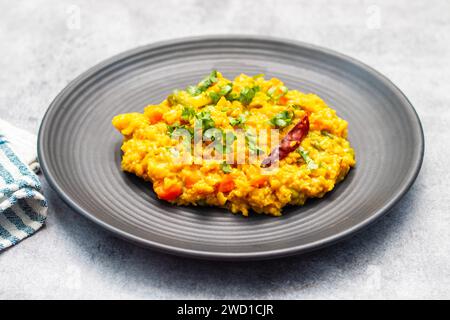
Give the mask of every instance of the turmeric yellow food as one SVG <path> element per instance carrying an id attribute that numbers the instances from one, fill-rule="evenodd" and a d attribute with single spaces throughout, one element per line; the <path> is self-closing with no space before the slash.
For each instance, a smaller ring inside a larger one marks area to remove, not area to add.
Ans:
<path id="1" fill-rule="evenodd" d="M 159 104 L 147 106 L 143 113 L 129 113 L 115 116 L 112 122 L 115 128 L 124 136 L 122 169 L 153 183 L 153 188 L 158 198 L 177 205 L 202 205 L 223 207 L 246 216 L 252 211 L 276 216 L 281 215 L 282 208 L 288 205 L 303 205 L 308 198 L 322 197 L 344 178 L 355 163 L 354 151 L 347 139 L 347 123 L 317 95 L 290 90 L 278 79 L 265 80 L 264 75 L 250 76 L 241 74 L 232 81 L 227 79 L 219 72 L 215 71 L 197 84 L 182 90 L 176 90 Z M 309 121 L 301 138 L 294 139 L 301 121 Z M 271 161 L 271 168 L 265 168 L 261 164 L 264 158 L 278 156 L 277 161 Z"/>

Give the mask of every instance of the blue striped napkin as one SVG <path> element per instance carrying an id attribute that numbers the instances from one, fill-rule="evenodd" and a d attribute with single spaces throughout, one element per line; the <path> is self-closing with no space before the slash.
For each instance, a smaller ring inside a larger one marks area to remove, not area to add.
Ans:
<path id="1" fill-rule="evenodd" d="M 0 134 L 0 251 L 17 243 L 34 233 L 44 225 L 47 214 L 47 202 L 40 192 L 41 186 L 39 179 L 33 171 L 18 158 L 11 148 L 9 142 L 4 136 Z"/>

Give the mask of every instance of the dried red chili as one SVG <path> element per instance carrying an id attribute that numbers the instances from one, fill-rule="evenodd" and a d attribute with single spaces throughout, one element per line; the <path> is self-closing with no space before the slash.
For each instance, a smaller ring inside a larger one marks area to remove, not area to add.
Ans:
<path id="1" fill-rule="evenodd" d="M 279 145 L 272 150 L 268 157 L 263 160 L 261 164 L 261 167 L 265 168 L 269 167 L 277 161 L 284 159 L 288 154 L 297 149 L 300 145 L 301 141 L 305 138 L 309 131 L 309 120 L 306 114 L 286 135 L 281 141 Z"/>

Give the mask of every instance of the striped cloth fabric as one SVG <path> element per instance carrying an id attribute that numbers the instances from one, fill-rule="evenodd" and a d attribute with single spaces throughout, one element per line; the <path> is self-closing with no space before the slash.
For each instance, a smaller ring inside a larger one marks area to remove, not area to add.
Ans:
<path id="1" fill-rule="evenodd" d="M 47 202 L 40 192 L 41 186 L 39 179 L 33 171 L 18 158 L 11 148 L 9 143 L 4 136 L 0 135 L 0 251 L 17 243 L 34 233 L 44 225 L 47 214 Z"/>

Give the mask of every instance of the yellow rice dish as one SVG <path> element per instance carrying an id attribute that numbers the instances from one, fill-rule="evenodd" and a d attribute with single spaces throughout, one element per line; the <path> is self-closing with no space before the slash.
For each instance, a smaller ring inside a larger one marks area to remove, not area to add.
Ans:
<path id="1" fill-rule="evenodd" d="M 112 122 L 115 128 L 124 136 L 122 169 L 153 183 L 153 189 L 159 198 L 176 205 L 200 205 L 224 207 L 235 213 L 241 213 L 246 216 L 252 211 L 276 216 L 280 216 L 284 206 L 291 205 L 296 206 L 303 205 L 308 198 L 320 198 L 333 189 L 336 184 L 343 179 L 355 164 L 355 154 L 347 138 L 347 123 L 317 95 L 288 89 L 278 78 L 266 80 L 263 75 L 251 76 L 241 74 L 232 81 L 226 78 L 219 72 L 214 71 L 198 84 L 182 90 L 176 90 L 159 104 L 147 106 L 143 113 L 129 113 L 115 116 Z M 296 150 L 285 152 L 269 171 L 261 165 L 261 161 L 272 154 L 284 137 L 293 132 L 302 119 L 309 120 L 309 126 L 298 145 L 291 141 L 289 147 Z M 197 147 L 206 149 L 214 142 L 216 147 L 209 153 L 215 158 L 200 161 Z M 200 139 L 174 135 L 180 131 L 200 135 Z M 268 132 L 278 132 L 276 139 Z M 266 132 L 266 140 L 262 139 L 261 132 Z"/>

